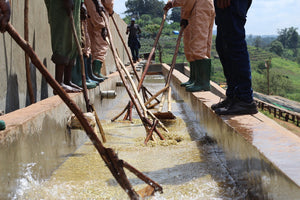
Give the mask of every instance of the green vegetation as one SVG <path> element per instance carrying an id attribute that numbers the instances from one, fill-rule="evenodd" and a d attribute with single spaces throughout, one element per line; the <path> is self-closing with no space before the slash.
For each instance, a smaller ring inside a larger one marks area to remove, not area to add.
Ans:
<path id="1" fill-rule="evenodd" d="M 269 60 L 271 62 L 269 70 L 269 90 L 270 94 L 285 97 L 300 102 L 300 57 L 299 53 L 300 45 L 300 38 L 296 28 L 290 27 L 278 31 L 278 36 L 258 36 L 248 35 L 247 40 L 249 53 L 252 70 L 253 86 L 253 90 L 266 94 L 268 93 L 268 86 L 267 79 L 268 75 L 265 61 Z M 126 0 L 127 15 L 124 19 L 126 23 L 130 22 L 131 17 L 135 17 L 137 25 L 138 23 L 142 29 L 141 40 L 141 54 L 150 52 L 153 46 L 154 41 L 162 19 L 164 2 L 157 0 Z M 176 9 L 172 9 L 169 13 L 168 19 L 165 23 L 163 31 L 156 49 L 156 62 L 171 63 L 174 53 L 177 37 L 178 36 L 172 32 L 180 29 L 178 19 L 180 19 L 180 10 Z M 211 79 L 217 83 L 222 84 L 226 82 L 223 74 L 223 70 L 215 48 L 215 35 L 213 39 L 211 56 L 212 60 L 212 75 Z M 180 49 L 177 58 L 177 63 L 187 62 L 184 55 L 183 43 L 181 42 Z M 149 12 L 154 5 L 156 10 Z"/>

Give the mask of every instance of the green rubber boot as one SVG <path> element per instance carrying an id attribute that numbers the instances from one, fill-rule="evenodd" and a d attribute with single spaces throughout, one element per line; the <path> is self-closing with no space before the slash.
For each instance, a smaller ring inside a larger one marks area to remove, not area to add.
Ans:
<path id="1" fill-rule="evenodd" d="M 4 121 L 2 120 L 0 120 L 0 131 L 5 130 L 6 126 Z"/>
<path id="2" fill-rule="evenodd" d="M 181 87 L 186 87 L 187 85 L 191 85 L 195 80 L 195 75 L 194 71 L 195 73 L 194 65 L 195 61 L 191 61 L 193 62 L 190 62 L 190 76 L 188 81 L 180 84 Z"/>
<path id="3" fill-rule="evenodd" d="M 83 87 L 82 82 L 82 77 L 80 61 L 78 58 L 75 65 L 72 69 L 72 82 L 78 86 L 81 87 Z M 97 83 L 93 82 L 86 81 L 87 89 L 92 89 L 96 87 L 97 85 Z"/>
<path id="4" fill-rule="evenodd" d="M 92 65 L 93 71 L 94 74 L 99 77 L 105 79 L 107 79 L 107 77 L 101 74 L 102 62 L 99 60 L 94 60 Z"/>
<path id="5" fill-rule="evenodd" d="M 195 82 L 191 85 L 186 86 L 186 91 L 190 92 L 205 91 L 209 91 L 210 89 L 210 83 L 211 65 L 211 59 L 202 59 L 200 60 L 196 60 L 194 70 L 195 68 Z"/>

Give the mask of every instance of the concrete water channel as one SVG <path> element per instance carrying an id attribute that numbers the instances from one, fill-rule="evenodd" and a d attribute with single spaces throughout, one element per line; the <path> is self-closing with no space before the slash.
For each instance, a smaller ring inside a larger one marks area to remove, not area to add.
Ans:
<path id="1" fill-rule="evenodd" d="M 186 93 L 178 84 L 188 78 L 175 69 L 172 81 L 172 112 L 176 115 L 177 119 L 163 121 L 170 133 L 161 132 L 167 137 L 165 141 L 158 140 L 149 142 L 147 146 L 143 144 L 146 134 L 145 130 L 136 113 L 133 114 L 134 122 L 122 121 L 123 116 L 114 122 L 109 121 L 122 111 L 129 101 L 128 95 L 123 87 L 117 87 L 116 82 L 120 81 L 117 73 L 111 74 L 108 79 L 97 88 L 89 91 L 90 98 L 97 110 L 106 135 L 107 141 L 104 146 L 113 148 L 118 154 L 119 158 L 124 160 L 155 181 L 163 187 L 163 193 L 155 193 L 154 199 L 300 199 L 299 176 L 300 162 L 300 142 L 299 138 L 262 115 L 220 117 L 215 115 L 209 107 L 220 98 L 214 94 L 222 95 L 222 90 L 212 83 L 212 92 Z M 0 199 L 128 199 L 127 194 L 118 184 L 92 144 L 81 130 L 75 130 L 67 131 L 66 125 L 71 112 L 57 96 L 40 102 L 36 104 L 0 117 L 6 121 L 7 129 L 1 133 L 0 160 Z M 164 86 L 164 77 L 160 75 L 148 75 L 145 81 L 145 85 L 151 92 L 155 93 Z M 131 183 L 136 191 L 143 188 L 147 185 L 127 170 L 126 172 Z M 100 91 L 115 90 L 118 95 L 113 99 L 105 99 L 100 96 Z M 72 99 L 84 110 L 84 101 L 81 94 L 71 94 Z M 166 74 L 168 70 L 168 65 L 153 65 L 153 71 L 157 70 Z M 180 71 L 185 72 L 181 66 Z"/>

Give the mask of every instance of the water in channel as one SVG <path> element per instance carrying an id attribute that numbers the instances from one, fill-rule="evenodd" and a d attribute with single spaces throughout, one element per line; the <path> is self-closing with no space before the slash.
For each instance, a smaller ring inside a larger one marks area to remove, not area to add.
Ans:
<path id="1" fill-rule="evenodd" d="M 147 146 L 143 144 L 146 134 L 144 127 L 135 112 L 133 122 L 122 121 L 122 117 L 114 122 L 109 121 L 125 108 L 128 102 L 128 96 L 124 88 L 116 87 L 117 99 L 103 99 L 100 105 L 96 105 L 107 139 L 105 146 L 113 148 L 118 154 L 119 158 L 124 160 L 155 181 L 163 187 L 163 194 L 157 193 L 151 199 L 163 200 L 169 199 L 244 199 L 244 193 L 240 191 L 226 169 L 222 150 L 211 140 L 207 139 L 205 132 L 201 128 L 194 114 L 175 92 L 172 96 L 172 113 L 177 116 L 177 120 L 168 120 L 164 122 L 170 133 L 166 133 L 160 129 L 166 138 L 165 141 L 158 140 L 149 142 Z M 9 199 L 114 199 L 118 200 L 129 199 L 126 193 L 118 184 L 90 141 L 86 138 L 85 142 L 58 165 L 49 170 L 48 176 L 37 176 L 35 168 L 39 168 L 39 160 L 32 160 L 26 163 L 22 163 L 23 169 L 20 175 L 19 181 Z M 165 85 L 161 75 L 150 75 L 145 80 L 145 86 L 154 94 Z M 129 180 L 136 190 L 144 188 L 146 184 L 129 171 L 125 170 Z M 84 137 L 85 133 L 78 130 L 72 130 L 71 134 L 77 134 Z M 62 153 L 57 157 L 61 159 Z"/>

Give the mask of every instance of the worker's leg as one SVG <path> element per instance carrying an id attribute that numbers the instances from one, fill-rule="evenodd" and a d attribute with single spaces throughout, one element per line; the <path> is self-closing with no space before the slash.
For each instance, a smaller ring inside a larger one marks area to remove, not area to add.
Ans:
<path id="1" fill-rule="evenodd" d="M 65 84 L 64 84 L 63 80 L 65 67 L 64 65 L 60 65 L 56 64 L 55 67 L 55 78 L 56 80 L 61 86 L 65 91 L 65 92 L 70 93 L 80 92 L 80 90 L 78 90 L 78 89 Z"/>
<path id="2" fill-rule="evenodd" d="M 199 3 L 199 5 L 197 4 L 201 9 L 194 11 L 196 12 L 189 21 L 190 33 L 191 31 L 189 44 L 192 57 L 193 60 L 195 60 L 194 65 L 195 76 L 195 80 L 193 84 L 186 87 L 186 90 L 190 92 L 200 91 L 202 90 L 206 91 L 210 89 L 210 77 L 211 67 L 210 52 L 211 48 L 212 28 L 213 28 L 212 24 L 214 20 L 215 14 L 213 3 L 212 1 L 204 1 Z"/>
<path id="3" fill-rule="evenodd" d="M 71 62 L 70 60 L 70 63 L 64 67 L 64 84 L 70 86 L 79 90 L 80 91 L 83 89 L 72 82 L 72 68 L 74 67 L 75 63 L 76 62 L 72 60 Z"/>
<path id="4" fill-rule="evenodd" d="M 235 100 L 226 108 L 221 108 L 216 110 L 216 114 L 252 114 L 257 113 L 257 109 L 255 104 L 253 101 L 253 94 L 251 82 L 251 73 L 250 64 L 246 41 L 245 40 L 245 31 L 244 27 L 246 20 L 246 16 L 249 4 L 248 1 L 242 0 L 231 1 L 231 5 L 225 9 L 220 9 L 216 8 L 216 15 L 217 13 L 216 22 L 219 36 L 222 36 L 218 40 L 220 46 L 218 47 L 219 51 L 223 53 L 225 60 L 224 72 L 227 80 L 228 80 L 228 87 L 233 95 Z"/>

